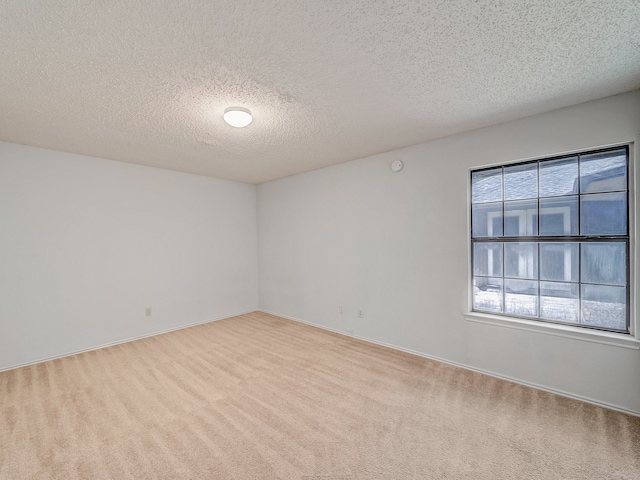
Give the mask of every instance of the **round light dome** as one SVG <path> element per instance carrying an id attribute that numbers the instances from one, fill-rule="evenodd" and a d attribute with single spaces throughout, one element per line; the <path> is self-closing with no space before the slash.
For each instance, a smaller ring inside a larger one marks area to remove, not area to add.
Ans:
<path id="1" fill-rule="evenodd" d="M 251 112 L 247 109 L 240 107 L 230 107 L 225 110 L 223 117 L 226 122 L 230 125 L 234 127 L 240 128 L 245 127 L 252 122 L 252 117 Z"/>

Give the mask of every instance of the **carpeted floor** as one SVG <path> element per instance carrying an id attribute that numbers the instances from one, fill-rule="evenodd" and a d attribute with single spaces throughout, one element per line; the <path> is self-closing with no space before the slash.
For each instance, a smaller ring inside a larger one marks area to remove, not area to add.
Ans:
<path id="1" fill-rule="evenodd" d="M 640 479 L 640 419 L 335 334 L 262 313 L 254 313 L 15 370 L 0 373 L 0 479 L 332 479 Z"/>

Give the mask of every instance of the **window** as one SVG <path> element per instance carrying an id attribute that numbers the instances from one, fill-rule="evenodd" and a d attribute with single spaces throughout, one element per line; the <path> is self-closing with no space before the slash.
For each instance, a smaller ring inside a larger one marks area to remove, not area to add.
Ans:
<path id="1" fill-rule="evenodd" d="M 483 312 L 625 333 L 629 332 L 630 318 L 628 173 L 629 147 L 617 148 L 475 170 L 471 172 L 471 245 L 473 297 L 473 311 Z"/>

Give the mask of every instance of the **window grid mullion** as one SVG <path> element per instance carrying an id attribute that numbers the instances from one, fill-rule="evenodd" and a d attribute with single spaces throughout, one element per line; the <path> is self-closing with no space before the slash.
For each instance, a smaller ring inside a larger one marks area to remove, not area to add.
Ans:
<path id="1" fill-rule="evenodd" d="M 501 247 L 502 257 L 502 312 L 506 314 L 506 282 L 505 273 L 506 267 L 505 263 L 506 257 L 505 251 L 506 251 L 504 242 Z"/>
<path id="2" fill-rule="evenodd" d="M 541 243 L 537 241 L 538 261 L 537 277 L 538 293 L 538 319 L 542 318 L 541 311 Z M 539 209 L 538 211 L 538 220 L 539 218 Z M 539 190 L 538 193 L 539 195 Z"/>
<path id="3" fill-rule="evenodd" d="M 540 204 L 540 161 L 537 161 L 537 185 L 538 183 L 537 194 L 538 195 L 537 202 L 538 206 L 537 213 L 537 232 L 539 236 L 540 234 L 540 220 L 541 214 L 540 216 L 541 211 Z"/>
<path id="4" fill-rule="evenodd" d="M 506 314 L 506 281 L 505 274 L 506 266 L 505 259 L 506 261 L 505 245 L 503 241 L 501 250 L 502 254 L 502 312 Z M 505 237 L 506 228 L 505 205 L 505 169 L 503 166 L 501 170 L 502 174 L 502 236 Z"/>
<path id="5" fill-rule="evenodd" d="M 583 319 L 582 290 L 582 242 L 578 242 L 578 322 L 580 325 L 584 325 Z M 578 233 L 582 235 L 581 196 L 582 192 L 581 179 L 581 161 L 582 155 L 577 155 L 577 173 L 578 175 L 577 180 L 578 184 L 577 189 L 578 203 L 577 201 L 578 221 Z"/>
<path id="6" fill-rule="evenodd" d="M 578 242 L 578 323 L 582 325 L 583 323 L 582 292 L 582 242 Z"/>

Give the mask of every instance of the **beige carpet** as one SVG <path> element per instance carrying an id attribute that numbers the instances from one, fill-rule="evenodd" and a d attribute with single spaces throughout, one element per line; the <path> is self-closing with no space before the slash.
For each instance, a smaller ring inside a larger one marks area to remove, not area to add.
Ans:
<path id="1" fill-rule="evenodd" d="M 0 479 L 336 479 L 640 479 L 640 419 L 320 330 L 263 313 L 255 313 L 19 369 L 0 373 Z"/>

